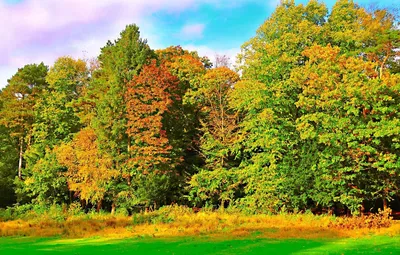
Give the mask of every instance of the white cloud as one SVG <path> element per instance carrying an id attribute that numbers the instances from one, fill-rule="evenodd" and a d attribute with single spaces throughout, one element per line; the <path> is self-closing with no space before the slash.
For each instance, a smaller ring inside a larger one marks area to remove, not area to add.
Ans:
<path id="1" fill-rule="evenodd" d="M 183 45 L 182 47 L 187 50 L 192 51 L 196 51 L 198 52 L 200 56 L 207 56 L 215 66 L 215 59 L 216 55 L 226 55 L 230 60 L 231 67 L 235 66 L 237 56 L 240 51 L 240 48 L 220 49 L 215 49 L 208 47 L 210 46 L 202 45 Z"/>

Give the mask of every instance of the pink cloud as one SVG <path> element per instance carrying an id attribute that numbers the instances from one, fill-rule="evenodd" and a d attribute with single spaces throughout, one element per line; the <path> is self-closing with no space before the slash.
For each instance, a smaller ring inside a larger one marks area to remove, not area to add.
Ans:
<path id="1" fill-rule="evenodd" d="M 0 33 L 3 37 L 0 41 L 0 88 L 6 85 L 6 80 L 2 77 L 11 77 L 11 71 L 26 64 L 43 61 L 50 66 L 57 57 L 64 55 L 70 55 L 74 57 L 92 57 L 97 55 L 108 40 L 117 38 L 120 32 L 127 24 L 135 23 L 144 28 L 149 27 L 151 15 L 157 11 L 180 12 L 196 5 L 199 1 L 191 0 L 84 0 L 26 0 L 17 4 L 6 4 L 0 0 Z M 156 36 L 152 36 L 150 31 L 146 36 L 155 44 Z"/>
<path id="2" fill-rule="evenodd" d="M 0 41 L 0 88 L 6 86 L 6 81 L 3 77 L 11 77 L 11 71 L 26 64 L 43 61 L 50 66 L 56 58 L 63 55 L 69 55 L 73 57 L 92 57 L 97 55 L 108 40 L 117 38 L 120 32 L 127 24 L 136 23 L 141 27 L 142 36 L 148 39 L 150 45 L 154 48 L 167 46 L 157 40 L 157 24 L 152 23 L 152 14 L 159 12 L 180 13 L 190 8 L 196 8 L 202 4 L 210 4 L 216 6 L 229 5 L 233 2 L 229 0 L 24 0 L 17 4 L 6 4 L 0 0 L 0 33 L 2 37 Z M 199 38 L 203 35 L 204 24 L 193 24 L 183 27 L 181 34 L 187 38 Z M 242 3 L 248 0 L 237 0 Z"/>
<path id="3" fill-rule="evenodd" d="M 189 24 L 184 26 L 181 31 L 180 36 L 181 36 L 186 39 L 194 39 L 203 37 L 203 32 L 205 28 L 205 26 L 206 25 L 198 23 L 200 24 Z"/>
<path id="4" fill-rule="evenodd" d="M 30 46 L 36 44 L 50 44 L 56 39 L 68 38 L 69 33 L 77 34 L 80 30 L 84 30 L 80 37 L 90 36 L 92 34 L 98 33 L 98 31 L 89 31 L 84 28 L 89 25 L 104 24 L 110 27 L 118 20 L 123 19 L 130 19 L 130 23 L 135 22 L 139 22 L 144 17 L 156 11 L 164 10 L 171 11 L 179 11 L 193 4 L 195 0 L 149 0 L 145 1 L 131 0 L 102 0 L 92 1 L 70 0 L 59 1 L 49 0 L 26 0 L 21 3 L 13 5 L 7 5 L 0 2 L 0 23 L 4 25 L 0 27 L 0 32 L 3 37 L 0 41 L 0 53 L 3 59 L 2 62 L 7 62 L 12 56 L 12 52 L 22 47 Z M 104 29 L 110 29 L 105 26 Z"/>

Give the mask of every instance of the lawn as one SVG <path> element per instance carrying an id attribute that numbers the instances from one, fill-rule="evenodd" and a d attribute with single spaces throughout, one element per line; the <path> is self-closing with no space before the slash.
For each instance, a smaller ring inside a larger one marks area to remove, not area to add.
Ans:
<path id="1" fill-rule="evenodd" d="M 227 255 L 234 254 L 346 254 L 400 254 L 400 237 L 378 236 L 372 236 L 363 238 L 325 239 L 270 239 L 251 237 L 236 239 L 212 239 L 207 237 L 162 239 L 146 237 L 147 238 L 115 239 L 94 238 L 78 239 L 34 238 L 10 237 L 0 239 L 0 254 L 4 255 L 27 254 L 31 255 L 48 254 L 71 254 L 78 255 L 93 254 L 97 255 L 108 254 L 144 254 L 148 255 L 153 254 L 188 254 L 192 255 L 201 254 Z"/>

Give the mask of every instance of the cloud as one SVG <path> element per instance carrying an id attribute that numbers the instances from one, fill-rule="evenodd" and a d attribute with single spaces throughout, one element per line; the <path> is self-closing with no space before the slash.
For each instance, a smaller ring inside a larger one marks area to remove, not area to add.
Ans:
<path id="1" fill-rule="evenodd" d="M 202 38 L 205 27 L 205 25 L 200 23 L 196 24 L 188 24 L 184 26 L 181 30 L 180 35 L 183 39 L 195 39 Z"/>
<path id="2" fill-rule="evenodd" d="M 199 1 L 193 0 L 95 0 L 90 1 L 72 0 L 55 1 L 51 0 L 26 0 L 12 4 L 0 1 L 0 27 L 0 33 L 3 37 L 0 41 L 0 88 L 5 86 L 7 78 L 11 78 L 10 70 L 16 70 L 26 64 L 43 61 L 50 66 L 58 56 L 69 55 L 73 57 L 92 57 L 98 55 L 101 47 L 105 45 L 108 39 L 116 39 L 127 24 L 136 23 L 141 27 L 141 31 L 147 31 L 141 35 L 147 38 L 152 47 L 160 46 L 156 39 L 157 32 L 150 24 L 152 14 L 158 12 L 179 13 L 188 8 L 193 8 Z"/>
<path id="3" fill-rule="evenodd" d="M 235 66 L 237 56 L 240 51 L 240 48 L 221 49 L 213 48 L 208 47 L 210 46 L 202 45 L 183 45 L 182 47 L 187 50 L 192 51 L 196 51 L 198 52 L 200 56 L 207 56 L 215 66 L 215 60 L 217 55 L 225 55 L 230 58 L 230 62 L 231 68 Z"/>
<path id="4" fill-rule="evenodd" d="M 0 54 L 2 57 L 2 64 L 7 63 L 12 56 L 13 51 L 28 45 L 51 45 L 61 40 L 72 38 L 85 38 L 109 32 L 116 26 L 123 20 L 125 25 L 132 22 L 143 23 L 144 19 L 153 13 L 158 11 L 179 12 L 194 5 L 195 0 L 102 0 L 91 1 L 69 0 L 57 1 L 51 0 L 26 0 L 20 3 L 12 5 L 0 2 L 0 24 L 7 24 L 0 27 L 0 34 L 2 34 L 2 40 L 0 40 Z"/>
<path id="5" fill-rule="evenodd" d="M 108 40 L 118 38 L 119 34 L 127 24 L 136 23 L 141 29 L 143 38 L 147 38 L 151 47 L 156 48 L 167 47 L 159 39 L 161 26 L 158 26 L 153 14 L 160 13 L 166 13 L 172 15 L 177 15 L 189 10 L 196 10 L 200 6 L 205 4 L 218 8 L 228 7 L 233 4 L 245 4 L 247 0 L 238 0 L 237 2 L 228 0 L 102 0 L 10 0 L 6 1 L 0 0 L 0 32 L 1 36 L 0 45 L 0 89 L 6 85 L 6 81 L 18 68 L 27 64 L 43 62 L 48 65 L 52 65 L 56 58 L 65 55 L 82 58 L 97 56 L 100 52 L 100 48 L 104 46 Z M 188 24 L 182 28 L 179 35 L 187 39 L 201 39 L 206 25 L 200 24 Z M 249 1 L 262 1 L 260 0 L 248 0 Z"/>

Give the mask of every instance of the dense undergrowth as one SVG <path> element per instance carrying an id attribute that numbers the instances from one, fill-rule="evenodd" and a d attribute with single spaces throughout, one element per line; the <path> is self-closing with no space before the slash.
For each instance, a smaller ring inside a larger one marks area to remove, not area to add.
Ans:
<path id="1" fill-rule="evenodd" d="M 314 215 L 310 213 L 296 214 L 284 213 L 272 215 L 263 214 L 249 215 L 233 209 L 215 210 L 204 209 L 197 211 L 187 207 L 179 206 L 167 206 L 155 211 L 138 213 L 128 216 L 126 212 L 120 211 L 115 214 L 90 212 L 85 214 L 75 206 L 64 206 L 54 205 L 49 207 L 31 206 L 20 206 L 0 211 L 0 236 L 31 236 L 40 237 L 59 236 L 67 238 L 81 238 L 99 236 L 112 238 L 145 237 L 207 236 L 222 237 L 227 235 L 238 237 L 253 235 L 260 237 L 277 238 L 319 238 L 356 237 L 373 234 L 400 235 L 400 225 L 389 217 L 389 211 L 383 211 L 374 215 L 355 217 L 338 217 L 326 215 Z"/>

